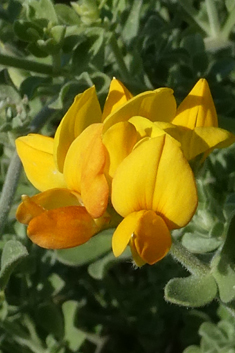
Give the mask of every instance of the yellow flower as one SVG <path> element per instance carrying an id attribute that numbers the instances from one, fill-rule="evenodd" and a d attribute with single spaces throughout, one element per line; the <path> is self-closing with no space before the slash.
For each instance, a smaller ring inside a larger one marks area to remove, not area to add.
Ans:
<path id="1" fill-rule="evenodd" d="M 30 181 L 41 193 L 31 198 L 24 196 L 22 202 L 17 211 L 16 217 L 20 222 L 28 224 L 27 234 L 37 244 L 46 248 L 67 248 L 82 244 L 103 228 L 107 227 L 110 218 L 106 211 L 109 192 L 109 187 L 103 172 L 105 161 L 106 152 L 101 140 L 102 126 L 101 122 L 102 112 L 93 86 L 82 94 L 78 95 L 62 120 L 56 132 L 54 139 L 36 134 L 21 137 L 16 140 L 16 148 L 21 159 L 27 176 Z M 89 211 L 89 197 L 94 197 L 91 206 Z M 88 206 L 84 206 L 88 198 Z"/>
<path id="2" fill-rule="evenodd" d="M 187 161 L 201 154 L 205 157 L 213 148 L 226 146 L 234 142 L 234 137 L 231 133 L 218 128 L 217 117 L 208 85 L 205 80 L 200 80 L 178 108 L 171 89 L 165 88 L 145 92 L 133 97 L 123 84 L 113 78 L 102 114 L 94 86 L 76 97 L 73 104 L 63 118 L 53 138 L 33 134 L 16 139 L 16 147 L 23 164 L 27 177 L 40 193 L 32 197 L 24 196 L 17 212 L 17 220 L 28 225 L 27 232 L 32 241 L 45 248 L 66 248 L 83 244 L 102 229 L 117 226 L 113 239 L 113 253 L 118 257 L 129 243 L 135 262 L 140 266 L 145 263 L 153 264 L 165 256 L 171 247 L 171 230 L 185 226 L 191 219 L 197 207 L 197 193 L 193 173 Z"/>
<path id="3" fill-rule="evenodd" d="M 178 126 L 178 136 L 174 135 L 181 142 L 181 147 L 187 159 L 192 160 L 197 156 L 202 154 L 201 161 L 203 161 L 213 149 L 227 147 L 235 142 L 235 136 L 231 133 L 218 127 L 218 121 L 216 111 L 209 87 L 208 82 L 204 79 L 200 79 L 196 84 L 191 91 L 179 106 L 177 110 L 175 118 L 173 119 L 171 123 Z"/>
<path id="4" fill-rule="evenodd" d="M 152 264 L 164 257 L 170 249 L 171 243 L 170 230 L 185 226 L 193 215 L 197 206 L 197 196 L 194 178 L 187 161 L 202 153 L 207 154 L 214 148 L 231 144 L 234 140 L 234 136 L 228 132 L 217 127 L 217 117 L 209 88 L 205 80 L 200 80 L 176 111 L 176 102 L 171 89 L 165 88 L 145 92 L 133 97 L 123 84 L 113 78 L 102 114 L 94 87 L 89 88 L 83 93 L 76 96 L 73 104 L 63 118 L 53 138 L 32 134 L 16 139 L 16 146 L 27 176 L 33 185 L 41 192 L 33 197 L 23 196 L 16 216 L 19 221 L 28 225 L 27 233 L 34 243 L 46 248 L 67 248 L 82 244 L 104 228 L 118 226 L 113 237 L 113 249 L 115 256 L 119 256 L 129 243 L 136 263 L 141 266 L 145 262 Z M 123 219 L 120 224 L 120 215 Z"/>
<path id="5" fill-rule="evenodd" d="M 235 136 L 231 133 L 218 127 L 218 121 L 215 107 L 207 81 L 204 79 L 200 79 L 177 109 L 175 100 L 172 89 L 166 88 L 160 88 L 154 91 L 148 91 L 140 94 L 133 98 L 129 96 L 126 103 L 121 106 L 118 106 L 116 110 L 108 115 L 104 120 L 104 127 L 103 132 L 107 131 L 110 127 L 119 122 L 128 122 L 132 123 L 140 134 L 142 139 L 145 136 L 153 137 L 156 133 L 159 134 L 161 130 L 178 140 L 187 160 L 191 160 L 200 155 L 202 163 L 204 160 L 213 149 L 227 147 L 235 142 Z"/>
<path id="6" fill-rule="evenodd" d="M 197 207 L 197 194 L 194 177 L 192 171 L 179 146 L 174 139 L 165 134 L 151 139 L 144 139 L 123 161 L 118 167 L 114 176 L 112 186 L 112 203 L 115 209 L 124 219 L 117 228 L 113 236 L 113 251 L 115 256 L 120 256 L 128 244 L 130 245 L 135 262 L 140 266 L 144 263 L 152 264 L 158 261 L 166 255 L 170 248 L 171 244 L 170 230 L 185 226 L 191 219 Z"/>
<path id="7" fill-rule="evenodd" d="M 112 207 L 108 206 L 110 199 L 110 189 L 113 176 L 117 167 L 132 150 L 137 141 L 141 138 L 134 125 L 126 121 L 118 123 L 114 120 L 110 123 L 115 113 L 130 103 L 131 110 L 128 114 L 144 113 L 149 117 L 153 116 L 156 107 L 159 103 L 159 114 L 162 114 L 161 109 L 167 109 L 173 118 L 175 111 L 175 105 L 172 90 L 166 88 L 141 94 L 134 98 L 119 80 L 114 79 L 111 83 L 109 93 L 102 113 L 94 87 L 89 88 L 83 93 L 76 96 L 73 104 L 63 118 L 53 138 L 34 134 L 18 138 L 16 142 L 16 147 L 23 164 L 27 176 L 30 181 L 41 193 L 30 198 L 24 196 L 16 214 L 17 218 L 20 222 L 28 224 L 27 232 L 29 237 L 40 246 L 48 248 L 66 248 L 82 244 L 100 230 L 109 226 L 109 221 L 113 225 L 112 221 L 106 207 L 113 214 Z M 168 100 L 174 103 L 170 109 Z M 103 122 L 109 121 L 109 128 Z"/>

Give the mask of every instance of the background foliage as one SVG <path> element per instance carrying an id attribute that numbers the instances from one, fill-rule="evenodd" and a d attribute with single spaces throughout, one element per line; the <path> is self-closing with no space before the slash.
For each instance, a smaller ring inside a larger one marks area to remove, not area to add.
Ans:
<path id="1" fill-rule="evenodd" d="M 204 1 L 180 0 L 83 0 L 73 3 L 45 0 L 2 0 L 0 5 L 0 180 L 2 191 L 0 206 L 1 253 L 0 292 L 0 350 L 4 353 L 69 353 L 73 352 L 84 353 L 128 353 L 231 353 L 235 352 L 234 286 L 235 280 L 234 255 L 235 163 L 235 150 L 233 146 L 226 150 L 215 151 L 208 159 L 198 178 L 198 184 L 200 201 L 198 211 L 190 224 L 182 231 L 173 234 L 188 250 L 210 265 L 219 290 L 219 297 L 203 308 L 187 308 L 209 303 L 216 295 L 205 293 L 204 287 L 208 285 L 188 276 L 187 272 L 169 256 L 154 266 L 145 266 L 138 270 L 131 264 L 128 251 L 117 261 L 111 253 L 111 231 L 107 231 L 80 247 L 69 250 L 49 251 L 38 248 L 27 239 L 24 226 L 16 222 L 14 216 L 21 194 L 33 195 L 35 191 L 26 179 L 14 154 L 14 141 L 17 136 L 39 130 L 44 134 L 53 136 L 56 127 L 76 94 L 95 84 L 100 101 L 104 103 L 111 77 L 116 76 L 135 94 L 145 90 L 166 86 L 173 88 L 178 102 L 182 100 L 200 77 L 205 77 L 209 82 L 219 117 L 220 126 L 235 133 L 235 33 L 234 29 L 235 5 L 233 0 L 208 0 Z M 183 297 L 178 288 L 183 285 L 187 289 L 188 297 Z M 192 296 L 196 287 L 197 304 Z M 10 179 L 15 181 L 12 186 L 6 182 Z M 168 301 L 182 305 L 172 305 Z"/>

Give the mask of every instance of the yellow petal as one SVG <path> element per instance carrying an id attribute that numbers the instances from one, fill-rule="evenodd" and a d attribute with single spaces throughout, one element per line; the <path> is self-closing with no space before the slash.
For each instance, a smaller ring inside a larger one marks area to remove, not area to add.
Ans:
<path id="1" fill-rule="evenodd" d="M 157 126 L 156 123 L 153 122 L 146 118 L 139 116 L 134 116 L 128 120 L 129 122 L 130 123 L 135 126 L 137 133 L 138 131 L 139 137 L 139 138 L 150 137 L 156 137 L 165 134 L 165 131 Z"/>
<path id="2" fill-rule="evenodd" d="M 162 259 L 168 252 L 171 246 L 171 235 L 163 219 L 150 210 L 143 210 L 129 214 L 119 225 L 115 231 L 113 236 L 112 243 L 113 251 L 115 256 L 119 256 L 125 249 L 130 240 L 130 247 L 138 254 L 142 261 L 151 264 L 153 264 Z"/>
<path id="3" fill-rule="evenodd" d="M 68 189 L 76 191 L 81 194 L 81 173 L 83 166 L 84 161 L 84 157 L 88 150 L 92 140 L 97 134 L 101 134 L 102 130 L 102 124 L 93 124 L 86 128 L 72 143 L 67 153 L 64 165 L 64 175 Z"/>
<path id="4" fill-rule="evenodd" d="M 181 130 L 181 136 L 180 140 L 182 149 L 185 156 L 187 160 L 190 160 L 202 153 L 207 153 L 207 156 L 214 148 L 223 148 L 228 146 L 235 142 L 235 136 L 231 133 L 225 130 L 219 128 L 213 127 L 197 127 L 193 130 Z"/>
<path id="5" fill-rule="evenodd" d="M 163 218 L 169 229 L 172 229 L 184 226 L 189 222 L 193 215 L 197 206 L 197 192 L 194 177 L 191 169 L 177 143 L 170 137 L 166 135 L 147 140 L 143 142 L 127 156 L 119 166 L 115 174 L 112 185 L 112 203 L 117 212 L 124 217 L 133 212 L 143 210 L 153 210 Z"/>
<path id="6" fill-rule="evenodd" d="M 162 121 L 171 122 L 175 116 L 176 108 L 176 104 L 175 99 L 173 95 L 173 91 L 168 88 L 160 88 L 153 91 L 148 91 L 140 94 L 127 101 L 128 102 L 117 109 L 105 119 L 104 124 L 104 132 L 115 123 L 123 121 L 128 121 L 131 117 L 136 116 L 141 116 L 147 118 L 152 121 Z"/>
<path id="7" fill-rule="evenodd" d="M 42 207 L 32 200 L 33 199 L 26 195 L 23 195 L 22 197 L 22 201 L 23 201 L 18 207 L 16 213 L 16 219 L 20 222 L 24 224 L 28 224 L 32 218 L 33 218 L 39 215 L 45 211 L 43 207 Z"/>
<path id="8" fill-rule="evenodd" d="M 112 81 L 111 82 L 108 95 L 104 106 L 102 118 L 103 122 L 107 116 L 112 113 L 119 107 L 125 103 L 133 97 L 131 93 L 129 91 L 120 81 L 115 78 L 114 77 Z"/>
<path id="9" fill-rule="evenodd" d="M 101 118 L 102 114 L 94 86 L 76 96 L 72 105 L 67 112 L 63 118 L 57 130 L 55 135 L 54 150 L 54 154 L 55 160 L 58 168 L 62 173 L 65 157 L 70 145 L 73 141 L 85 128 L 91 124 L 101 122 Z"/>
<path id="10" fill-rule="evenodd" d="M 105 167 L 107 154 L 106 148 L 102 142 L 102 125 L 100 128 L 90 141 L 89 145 L 86 150 L 83 157 L 82 167 L 81 174 L 81 195 L 84 205 L 93 218 L 97 218 L 101 217 L 104 213 L 107 207 L 109 195 L 109 187 L 106 178 L 104 174 Z"/>
<path id="11" fill-rule="evenodd" d="M 112 238 L 112 247 L 115 258 L 116 257 L 120 256 L 124 251 L 129 243 L 134 231 L 136 223 L 138 219 L 137 213 L 135 212 L 136 213 L 132 213 L 122 220 L 122 221 L 118 226 L 115 231 Z"/>
<path id="12" fill-rule="evenodd" d="M 208 82 L 204 79 L 200 79 L 196 84 L 188 95 L 179 106 L 177 110 L 176 115 L 172 122 L 173 124 L 183 126 L 193 130 L 196 127 L 212 127 L 210 126 L 218 127 L 218 121 L 216 111 L 209 87 Z"/>
<path id="13" fill-rule="evenodd" d="M 43 191 L 49 189 L 58 187 L 65 188 L 66 186 L 64 179 L 63 174 L 58 171 L 55 165 L 53 155 L 53 140 L 52 138 L 36 134 L 30 134 L 16 139 L 16 148 L 19 156 L 23 164 L 25 172 L 29 180 L 38 190 Z"/>
<path id="14" fill-rule="evenodd" d="M 86 242 L 98 231 L 95 222 L 83 206 L 69 206 L 46 211 L 31 220 L 28 227 L 27 232 L 28 235 L 31 240 L 38 245 L 44 248 L 51 249 L 63 249 L 77 246 Z"/>
<path id="15" fill-rule="evenodd" d="M 35 195 L 31 197 L 24 195 L 22 197 L 22 203 L 18 207 L 16 214 L 16 217 L 19 222 L 26 224 L 28 224 L 30 220 L 46 210 L 62 207 L 71 206 L 77 206 L 81 205 L 81 202 L 79 196 L 67 189 L 59 189 L 51 189 L 41 193 Z"/>
<path id="16" fill-rule="evenodd" d="M 109 177 L 113 178 L 115 172 L 118 166 L 121 162 L 132 150 L 137 141 L 138 135 L 135 128 L 131 123 L 127 122 L 121 122 L 114 125 L 106 131 L 104 135 L 102 140 L 107 150 L 106 172 Z"/>

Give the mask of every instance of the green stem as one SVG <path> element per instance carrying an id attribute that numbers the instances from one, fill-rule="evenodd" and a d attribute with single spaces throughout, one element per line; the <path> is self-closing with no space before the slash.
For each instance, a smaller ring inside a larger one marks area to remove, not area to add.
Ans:
<path id="1" fill-rule="evenodd" d="M 112 33 L 109 43 L 111 48 L 114 55 L 119 68 L 119 70 L 123 80 L 130 78 L 130 75 L 125 63 L 123 59 L 123 56 L 121 52 L 116 39 L 114 35 Z"/>
<path id="2" fill-rule="evenodd" d="M 7 172 L 5 182 L 3 186 L 1 195 L 0 204 L 0 235 L 3 232 L 7 219 L 14 196 L 18 183 L 22 167 L 20 160 L 16 152 L 14 152 L 13 156 L 9 165 L 8 171 Z"/>
<path id="3" fill-rule="evenodd" d="M 209 36 L 211 35 L 210 31 L 210 27 L 199 19 L 198 20 L 197 14 L 198 16 L 197 12 L 193 6 L 191 6 L 188 0 L 178 0 L 179 3 L 184 10 L 187 14 L 192 22 L 198 26 L 200 30 L 201 30 Z"/>
<path id="4" fill-rule="evenodd" d="M 232 29 L 235 24 L 235 5 L 233 9 L 230 13 L 229 13 L 227 18 L 222 28 L 221 32 L 221 36 L 224 40 L 228 40 L 230 33 Z"/>
<path id="5" fill-rule="evenodd" d="M 214 0 L 206 0 L 206 4 L 208 17 L 210 25 L 212 38 L 213 37 L 215 38 L 219 37 L 220 31 L 220 24 L 218 16 L 218 14 L 215 2 Z"/>
<path id="6" fill-rule="evenodd" d="M 65 70 L 56 71 L 56 73 L 52 65 L 45 64 L 25 59 L 8 55 L 0 54 L 0 65 L 7 66 L 8 66 L 21 69 L 51 76 L 58 76 L 66 74 Z"/>
<path id="7" fill-rule="evenodd" d="M 173 257 L 179 262 L 192 274 L 198 276 L 203 276 L 209 273 L 210 269 L 207 265 L 203 263 L 194 255 L 185 248 L 181 243 L 176 240 L 173 239 L 173 240 L 170 252 Z"/>

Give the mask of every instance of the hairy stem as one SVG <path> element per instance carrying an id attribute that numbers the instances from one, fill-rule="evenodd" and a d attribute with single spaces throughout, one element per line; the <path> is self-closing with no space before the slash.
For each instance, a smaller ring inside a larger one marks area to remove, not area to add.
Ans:
<path id="1" fill-rule="evenodd" d="M 174 258 L 179 262 L 192 274 L 198 276 L 203 276 L 209 273 L 210 269 L 207 265 L 203 263 L 194 255 L 185 248 L 181 243 L 176 240 L 173 239 L 173 241 L 170 252 L 173 257 Z"/>

